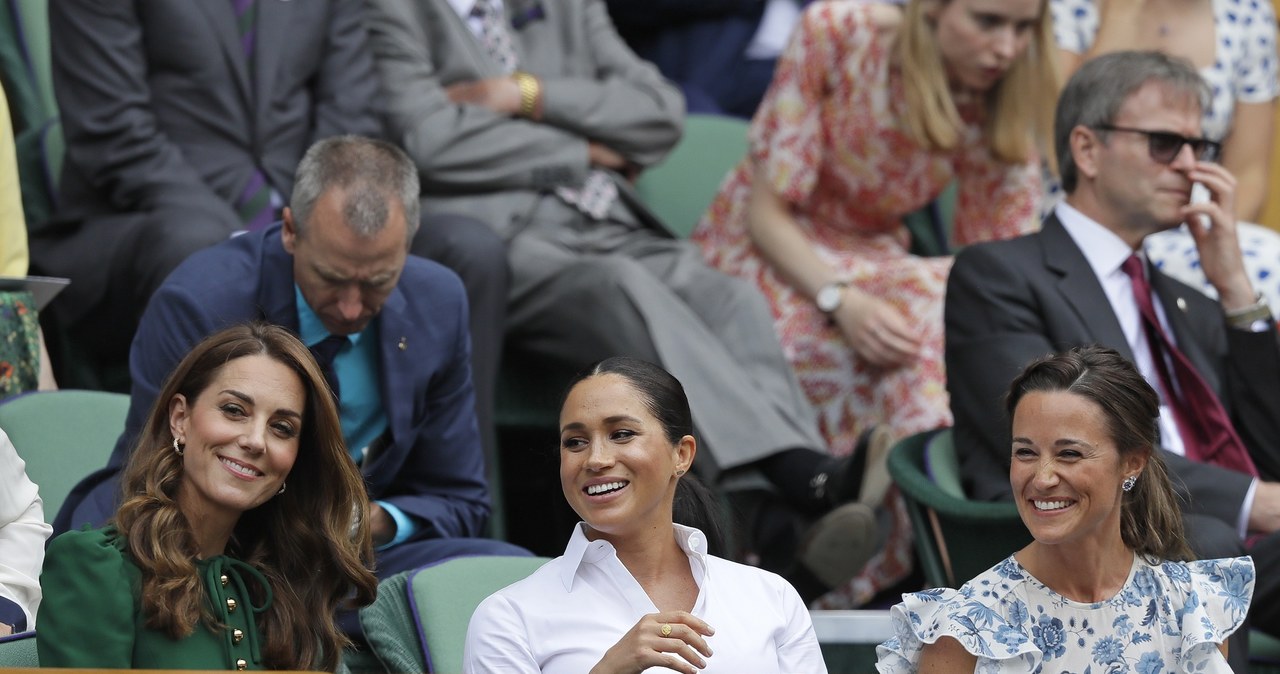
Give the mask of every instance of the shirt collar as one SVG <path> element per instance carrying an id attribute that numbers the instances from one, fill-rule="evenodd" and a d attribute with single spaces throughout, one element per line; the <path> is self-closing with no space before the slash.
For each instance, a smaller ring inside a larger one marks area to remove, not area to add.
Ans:
<path id="1" fill-rule="evenodd" d="M 1055 206 L 1055 214 L 1084 256 L 1098 278 L 1105 278 L 1120 271 L 1121 266 L 1135 251 L 1115 233 L 1065 202 L 1061 201 Z M 1142 258 L 1144 253 L 1141 249 L 1135 252 Z"/>
<path id="2" fill-rule="evenodd" d="M 458 15 L 464 19 L 469 18 L 477 0 L 447 0 Z M 497 7 L 502 7 L 504 3 L 500 0 L 494 3 Z"/>
<path id="3" fill-rule="evenodd" d="M 564 556 L 565 563 L 561 571 L 561 580 L 567 592 L 571 590 L 575 579 L 583 563 L 594 563 L 616 552 L 612 544 L 603 539 L 591 541 L 585 535 L 586 523 L 581 521 L 575 528 L 566 549 Z M 673 534 L 678 545 L 697 565 L 705 574 L 707 550 L 708 546 L 706 537 L 699 529 L 678 524 L 673 524 Z M 701 587 L 701 574 L 695 573 L 695 578 Z"/>
<path id="4" fill-rule="evenodd" d="M 319 318 L 310 307 L 303 296 L 299 287 L 295 283 L 295 301 L 299 322 L 299 329 L 298 334 L 301 341 L 308 347 L 312 347 L 327 338 L 330 334 Z M 369 330 L 367 325 L 364 331 L 346 336 L 352 345 L 358 344 L 360 339 Z"/>

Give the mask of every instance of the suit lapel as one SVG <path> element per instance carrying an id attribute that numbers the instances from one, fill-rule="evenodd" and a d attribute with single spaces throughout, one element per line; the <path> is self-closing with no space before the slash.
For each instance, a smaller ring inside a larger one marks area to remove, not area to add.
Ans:
<path id="1" fill-rule="evenodd" d="M 299 320 L 297 310 L 295 285 L 293 279 L 293 257 L 283 249 L 280 226 L 267 229 L 263 241 L 261 280 L 257 301 L 259 310 L 266 321 L 287 328 L 296 335 L 299 330 Z"/>
<path id="2" fill-rule="evenodd" d="M 202 0 L 190 4 L 205 13 L 216 39 L 221 46 L 239 92 L 244 102 L 250 101 L 250 90 L 245 56 L 241 45 L 234 10 L 229 0 Z"/>
<path id="3" fill-rule="evenodd" d="M 252 67 L 253 73 L 252 85 L 254 93 L 253 102 L 255 127 L 258 120 L 269 118 L 278 66 L 282 51 L 276 40 L 286 39 L 289 33 L 290 19 L 302 2 L 282 2 L 275 0 L 257 0 L 257 23 Z M 309 11 L 328 11 L 317 7 L 312 0 L 306 5 Z M 255 147 L 260 141 L 256 128 L 253 137 Z"/>
<path id="4" fill-rule="evenodd" d="M 1202 347 L 1203 341 L 1196 333 L 1195 324 L 1190 318 L 1187 312 L 1191 305 L 1188 301 L 1187 294 L 1196 291 L 1180 284 L 1148 264 L 1148 274 L 1152 286 L 1161 304 L 1179 350 L 1188 358 L 1209 387 L 1221 397 L 1222 390 L 1217 374 L 1217 369 Z"/>
<path id="5" fill-rule="evenodd" d="M 414 406 L 413 393 L 413 380 L 404 375 L 414 369 L 409 365 L 415 358 L 415 351 L 420 345 L 415 343 L 413 326 L 404 318 L 407 302 L 401 288 L 397 286 L 382 306 L 378 316 L 379 324 L 380 378 L 382 386 L 383 405 L 390 434 L 390 446 L 369 460 L 362 471 L 367 475 L 372 475 L 377 465 L 387 457 L 395 447 L 408 447 L 412 445 L 411 432 Z"/>
<path id="6" fill-rule="evenodd" d="M 1133 354 L 1108 298 L 1099 280 L 1082 252 L 1057 218 L 1052 214 L 1045 222 L 1040 235 L 1044 244 L 1045 266 L 1059 276 L 1058 288 L 1065 302 L 1072 307 L 1085 329 L 1098 343 L 1114 348 L 1132 361 Z"/>

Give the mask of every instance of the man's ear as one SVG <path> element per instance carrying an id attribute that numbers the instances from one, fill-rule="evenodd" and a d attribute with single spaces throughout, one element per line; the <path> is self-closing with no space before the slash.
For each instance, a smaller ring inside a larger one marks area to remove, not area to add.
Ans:
<path id="1" fill-rule="evenodd" d="M 1096 178 L 1101 159 L 1100 158 L 1101 151 L 1104 147 L 1103 141 L 1094 130 L 1078 124 L 1072 130 L 1069 137 L 1069 145 L 1073 160 L 1081 177 Z"/>
<path id="2" fill-rule="evenodd" d="M 282 243 L 285 250 L 291 255 L 295 253 L 297 234 L 296 225 L 290 208 L 287 206 L 283 208 L 282 215 L 283 222 L 282 231 Z"/>

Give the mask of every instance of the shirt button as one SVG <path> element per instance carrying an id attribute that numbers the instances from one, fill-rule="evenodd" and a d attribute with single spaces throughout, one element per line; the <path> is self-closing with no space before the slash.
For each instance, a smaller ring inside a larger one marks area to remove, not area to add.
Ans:
<path id="1" fill-rule="evenodd" d="M 225 587 L 229 584 L 229 579 L 227 575 L 223 574 L 220 577 L 221 586 Z"/>
<path id="2" fill-rule="evenodd" d="M 228 612 L 232 613 L 236 610 L 237 606 L 237 601 L 233 598 L 229 598 L 225 601 L 228 609 Z"/>
<path id="3" fill-rule="evenodd" d="M 234 644 L 239 644 L 243 638 L 244 634 L 242 630 L 235 628 L 232 635 Z"/>
<path id="4" fill-rule="evenodd" d="M 237 670 L 245 670 L 247 667 L 247 663 L 245 659 L 237 659 L 236 666 Z"/>

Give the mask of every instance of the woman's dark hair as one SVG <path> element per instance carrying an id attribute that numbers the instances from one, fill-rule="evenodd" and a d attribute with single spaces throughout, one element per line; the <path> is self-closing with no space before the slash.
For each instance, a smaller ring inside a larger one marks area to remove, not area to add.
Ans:
<path id="1" fill-rule="evenodd" d="M 196 565 L 197 547 L 189 522 L 175 499 L 184 478 L 183 457 L 174 451 L 169 414 L 170 403 L 179 393 L 192 405 L 228 362 L 260 354 L 290 368 L 299 378 L 307 396 L 296 458 L 289 475 L 288 490 L 238 518 L 227 552 L 256 568 L 267 578 L 273 598 L 269 608 L 257 619 L 264 638 L 263 657 L 269 669 L 335 669 L 347 640 L 332 618 L 339 605 L 349 601 L 359 605 L 371 603 L 376 592 L 368 514 L 369 504 L 362 478 L 347 453 L 334 400 L 310 351 L 284 328 L 261 322 L 230 327 L 200 341 L 177 365 L 157 397 L 122 477 L 123 501 L 113 520 L 141 574 L 140 602 L 147 626 L 178 638 L 192 634 L 198 623 L 215 624 Z"/>
<path id="2" fill-rule="evenodd" d="M 680 381 L 664 369 L 645 360 L 623 356 L 616 356 L 599 361 L 574 377 L 569 383 L 561 400 L 561 409 L 574 387 L 587 379 L 608 374 L 622 376 L 641 397 L 647 409 L 659 422 L 669 443 L 676 444 L 685 436 L 694 436 L 692 416 L 686 394 Z M 706 535 L 710 554 L 722 555 L 725 545 L 721 524 L 724 514 L 720 502 L 711 491 L 690 473 L 678 479 L 673 506 L 673 521 L 686 526 L 696 527 Z"/>
<path id="3" fill-rule="evenodd" d="M 1123 493 L 1121 509 L 1121 535 L 1126 546 L 1152 561 L 1165 560 L 1183 561 L 1193 559 L 1184 531 L 1180 505 L 1169 479 L 1168 472 L 1158 450 L 1159 401 L 1156 393 L 1129 360 L 1114 350 L 1099 346 L 1086 346 L 1042 358 L 1028 365 L 1012 383 L 1006 399 L 1008 418 L 1013 419 L 1016 408 L 1025 395 L 1032 392 L 1069 392 L 1090 400 L 1103 411 L 1109 437 L 1123 457 L 1135 454 L 1146 455 L 1147 462 L 1133 489 Z"/>

